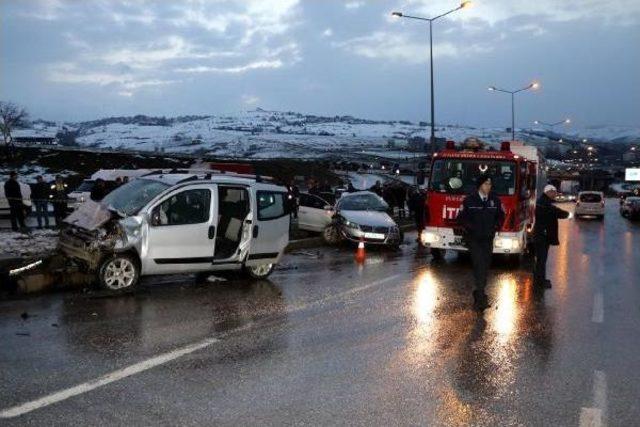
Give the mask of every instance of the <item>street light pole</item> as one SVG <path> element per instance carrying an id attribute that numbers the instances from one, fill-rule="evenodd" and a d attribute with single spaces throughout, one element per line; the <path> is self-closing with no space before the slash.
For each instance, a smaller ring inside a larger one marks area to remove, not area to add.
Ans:
<path id="1" fill-rule="evenodd" d="M 430 141 L 431 151 L 432 157 L 436 150 L 435 147 L 435 118 L 434 83 L 433 60 L 433 47 L 432 26 L 433 20 L 430 20 L 429 23 L 430 47 L 430 112 L 431 128 Z"/>
<path id="2" fill-rule="evenodd" d="M 511 90 L 501 89 L 494 86 L 490 86 L 487 90 L 491 91 L 507 93 L 511 95 L 512 124 L 511 126 L 512 136 L 512 141 L 515 141 L 515 94 L 524 91 L 533 89 L 537 89 L 540 83 L 534 82 L 523 88 L 516 90 Z"/>
<path id="3" fill-rule="evenodd" d="M 429 24 L 429 29 L 430 65 L 430 112 L 431 128 L 430 139 L 431 151 L 432 157 L 436 150 L 435 137 L 435 111 L 434 88 L 434 77 L 433 54 L 433 35 L 432 26 L 434 21 L 461 9 L 471 6 L 472 2 L 470 1 L 462 1 L 458 7 L 440 15 L 430 18 L 407 15 L 401 12 L 393 12 L 392 16 L 400 18 L 405 18 L 423 21 L 427 21 Z"/>
<path id="4" fill-rule="evenodd" d="M 512 117 L 512 124 L 511 128 L 512 132 L 512 141 L 515 141 L 515 93 L 511 93 L 511 97 Z"/>

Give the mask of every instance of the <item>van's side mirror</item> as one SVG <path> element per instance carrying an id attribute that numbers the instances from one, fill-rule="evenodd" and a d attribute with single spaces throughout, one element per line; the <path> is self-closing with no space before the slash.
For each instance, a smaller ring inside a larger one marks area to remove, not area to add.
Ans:
<path id="1" fill-rule="evenodd" d="M 159 209 L 155 209 L 151 214 L 150 223 L 153 226 L 157 226 L 161 225 L 160 213 Z"/>

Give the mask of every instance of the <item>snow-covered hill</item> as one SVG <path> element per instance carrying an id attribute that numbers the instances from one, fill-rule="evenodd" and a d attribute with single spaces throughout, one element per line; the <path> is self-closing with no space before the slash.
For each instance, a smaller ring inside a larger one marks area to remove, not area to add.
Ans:
<path id="1" fill-rule="evenodd" d="M 364 154 L 381 155 L 392 157 L 409 157 L 413 155 L 406 151 L 409 139 L 416 136 L 427 137 L 430 128 L 406 121 L 378 121 L 359 119 L 348 116 L 327 117 L 288 112 L 268 111 L 258 109 L 231 116 L 198 116 L 171 118 L 156 118 L 143 116 L 112 118 L 80 123 L 68 123 L 64 125 L 68 132 L 75 134 L 76 142 L 83 146 L 127 150 L 157 151 L 199 154 L 222 157 L 263 158 L 317 158 L 330 156 L 351 157 Z M 640 140 L 640 128 L 601 127 L 568 132 L 561 136 L 566 139 L 577 139 L 588 138 L 590 142 L 605 141 L 635 142 Z M 437 126 L 437 136 L 458 141 L 474 136 L 492 144 L 510 138 L 510 134 L 503 129 L 456 126 Z M 523 129 L 518 131 L 517 138 L 535 144 L 545 144 L 560 136 L 541 129 Z M 35 123 L 33 129 L 22 131 L 40 134 L 54 134 L 63 129 L 61 125 L 41 121 Z"/>

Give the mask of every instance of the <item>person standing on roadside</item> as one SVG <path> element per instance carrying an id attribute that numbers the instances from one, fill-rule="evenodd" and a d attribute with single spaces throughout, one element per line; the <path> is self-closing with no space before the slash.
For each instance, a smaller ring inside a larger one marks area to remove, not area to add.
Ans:
<path id="1" fill-rule="evenodd" d="M 534 273 L 534 286 L 540 289 L 547 289 L 552 287 L 551 281 L 546 278 L 546 263 L 550 246 L 555 246 L 559 244 L 558 233 L 558 219 L 566 219 L 571 217 L 570 213 L 559 208 L 553 205 L 553 201 L 557 195 L 557 189 L 552 185 L 546 185 L 541 196 L 537 200 L 535 212 L 534 239 L 535 256 Z"/>
<path id="2" fill-rule="evenodd" d="M 17 179 L 18 175 L 16 171 L 10 171 L 9 180 L 5 181 L 4 188 L 5 196 L 8 202 L 10 210 L 10 216 L 11 226 L 13 231 L 18 231 L 26 228 L 25 221 L 25 214 L 23 202 L 23 196 L 21 191 L 20 184 Z"/>
<path id="3" fill-rule="evenodd" d="M 103 179 L 97 178 L 94 185 L 90 193 L 90 199 L 94 201 L 99 202 L 107 195 L 108 191 L 105 183 Z"/>
<path id="4" fill-rule="evenodd" d="M 487 278 L 493 251 L 493 243 L 496 232 L 501 228 L 505 218 L 504 211 L 499 197 L 491 191 L 492 185 L 491 178 L 487 175 L 480 175 L 476 182 L 477 191 L 465 197 L 457 218 L 460 225 L 464 228 L 471 255 L 475 283 L 473 292 L 474 306 L 477 310 L 482 311 L 490 306 L 485 290 L 487 282 Z"/>
<path id="5" fill-rule="evenodd" d="M 42 229 L 43 223 L 44 222 L 45 229 L 49 227 L 49 217 L 48 213 L 49 195 L 49 185 L 44 180 L 42 176 L 37 176 L 36 182 L 33 186 L 31 197 L 34 203 L 37 222 L 39 229 Z"/>
<path id="6" fill-rule="evenodd" d="M 64 181 L 61 175 L 57 175 L 54 183 L 51 187 L 51 191 L 50 198 L 54 201 L 52 202 L 54 209 L 54 215 L 57 227 L 60 227 L 62 224 L 62 220 L 66 217 L 67 209 L 67 185 Z"/>
<path id="7" fill-rule="evenodd" d="M 290 211 L 294 219 L 298 219 L 299 202 L 300 196 L 300 192 L 299 187 L 295 184 L 295 180 L 291 180 L 288 186 L 287 185 L 288 191 L 288 198 L 290 205 Z"/>

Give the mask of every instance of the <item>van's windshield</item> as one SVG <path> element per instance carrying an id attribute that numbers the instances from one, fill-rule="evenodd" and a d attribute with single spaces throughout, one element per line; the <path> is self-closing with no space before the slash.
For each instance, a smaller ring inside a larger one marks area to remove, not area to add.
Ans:
<path id="1" fill-rule="evenodd" d="M 168 184 L 148 179 L 139 179 L 119 187 L 104 197 L 101 203 L 105 206 L 122 214 L 127 215 L 134 215 L 155 197 L 170 186 Z"/>
<path id="2" fill-rule="evenodd" d="M 78 192 L 91 192 L 95 184 L 95 181 L 91 180 L 84 180 L 80 185 L 75 191 Z"/>
<path id="3" fill-rule="evenodd" d="M 509 161 L 483 160 L 449 159 L 438 159 L 433 164 L 432 175 L 430 181 L 430 189 L 440 192 L 451 194 L 469 194 L 476 190 L 476 179 L 483 174 L 487 174 L 492 179 L 492 190 L 499 195 L 514 195 L 516 183 L 515 175 L 516 167 L 516 163 Z"/>

